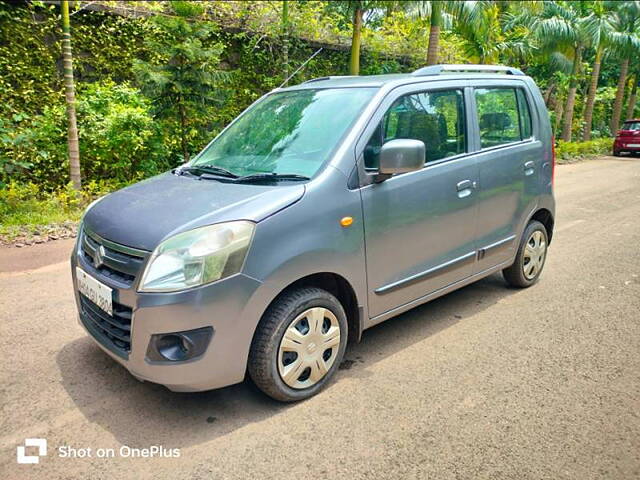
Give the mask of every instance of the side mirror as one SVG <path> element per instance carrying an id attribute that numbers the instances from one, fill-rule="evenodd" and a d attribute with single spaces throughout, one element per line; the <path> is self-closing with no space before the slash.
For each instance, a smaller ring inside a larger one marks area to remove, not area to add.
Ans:
<path id="1" fill-rule="evenodd" d="M 422 169 L 425 163 L 426 155 L 425 145 L 421 140 L 407 139 L 396 139 L 388 142 L 383 145 L 380 150 L 379 171 L 374 181 L 378 183 L 390 178 L 392 175 L 414 171 Z"/>

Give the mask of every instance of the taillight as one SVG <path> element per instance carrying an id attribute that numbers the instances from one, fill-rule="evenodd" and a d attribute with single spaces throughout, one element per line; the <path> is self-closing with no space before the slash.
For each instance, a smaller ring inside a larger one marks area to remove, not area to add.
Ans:
<path id="1" fill-rule="evenodd" d="M 555 136 L 552 136 L 552 149 L 551 168 L 552 170 L 551 175 L 551 180 L 552 188 L 554 187 L 555 179 L 556 154 L 555 151 Z"/>

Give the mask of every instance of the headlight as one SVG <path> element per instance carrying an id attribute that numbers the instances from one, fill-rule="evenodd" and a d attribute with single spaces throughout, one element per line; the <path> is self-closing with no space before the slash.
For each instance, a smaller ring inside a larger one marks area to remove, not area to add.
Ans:
<path id="1" fill-rule="evenodd" d="M 236 221 L 203 227 L 175 235 L 161 243 L 154 251 L 144 272 L 139 290 L 143 292 L 165 292 L 182 290 L 212 282 L 239 272 L 244 262 L 254 229 L 254 223 L 247 221 Z"/>

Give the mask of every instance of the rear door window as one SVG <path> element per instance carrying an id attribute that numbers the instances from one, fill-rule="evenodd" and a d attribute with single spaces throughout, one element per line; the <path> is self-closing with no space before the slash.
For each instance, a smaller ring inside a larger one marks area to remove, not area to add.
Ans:
<path id="1" fill-rule="evenodd" d="M 466 141 L 463 90 L 450 90 L 415 93 L 403 96 L 396 100 L 383 117 L 366 146 L 364 152 L 365 168 L 370 169 L 377 169 L 379 165 L 379 156 L 382 145 L 387 142 L 396 139 L 412 139 L 424 141 L 426 149 L 426 161 L 429 162 L 457 155 L 466 152 Z"/>
<path id="2" fill-rule="evenodd" d="M 477 88 L 475 94 L 480 132 L 481 148 L 488 148 L 528 139 L 532 136 L 532 125 L 530 109 L 524 91 L 518 88 Z"/>

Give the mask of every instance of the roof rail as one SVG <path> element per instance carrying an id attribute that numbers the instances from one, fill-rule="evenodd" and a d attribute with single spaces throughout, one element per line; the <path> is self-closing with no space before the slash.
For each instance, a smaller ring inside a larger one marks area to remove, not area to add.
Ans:
<path id="1" fill-rule="evenodd" d="M 499 65 L 485 65 L 463 64 L 451 64 L 447 65 L 435 65 L 424 67 L 412 72 L 412 76 L 425 76 L 438 75 L 444 72 L 476 72 L 495 73 L 502 72 L 509 75 L 525 75 L 522 71 L 517 68 Z"/>
<path id="2" fill-rule="evenodd" d="M 301 82 L 304 84 L 316 82 L 318 81 L 329 80 L 334 77 L 329 76 L 325 76 L 323 77 L 319 77 L 308 80 L 304 82 Z"/>

